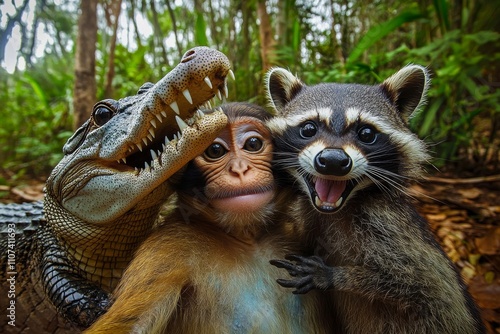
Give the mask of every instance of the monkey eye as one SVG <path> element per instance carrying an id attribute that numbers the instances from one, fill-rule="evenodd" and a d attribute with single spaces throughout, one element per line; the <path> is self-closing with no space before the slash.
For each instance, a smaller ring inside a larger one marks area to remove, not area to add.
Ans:
<path id="1" fill-rule="evenodd" d="M 243 148 L 247 151 L 253 152 L 257 152 L 258 151 L 263 147 L 263 143 L 261 139 L 257 137 L 252 137 L 248 139 L 247 139 L 245 143 Z"/>
<path id="2" fill-rule="evenodd" d="M 377 132 L 373 127 L 369 126 L 362 126 L 358 131 L 358 138 L 363 142 L 367 144 L 374 144 L 377 138 Z"/>
<path id="3" fill-rule="evenodd" d="M 208 147 L 205 151 L 204 154 L 207 158 L 211 160 L 215 160 L 220 158 L 225 155 L 226 151 L 227 152 L 226 148 L 222 145 L 218 143 L 214 143 Z"/>
<path id="4" fill-rule="evenodd" d="M 301 137 L 305 139 L 313 137 L 317 132 L 317 128 L 315 123 L 311 121 L 309 121 L 305 123 L 300 127 L 300 133 Z"/>
<path id="5" fill-rule="evenodd" d="M 98 126 L 102 126 L 108 122 L 115 114 L 115 113 L 114 109 L 110 106 L 106 104 L 100 103 L 99 103 L 94 106 L 93 111 L 91 116 L 94 123 Z"/>

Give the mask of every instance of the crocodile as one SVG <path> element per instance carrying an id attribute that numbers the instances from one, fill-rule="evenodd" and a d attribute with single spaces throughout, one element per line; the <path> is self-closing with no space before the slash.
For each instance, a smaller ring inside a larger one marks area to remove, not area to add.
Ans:
<path id="1" fill-rule="evenodd" d="M 0 325 L 3 332 L 22 333 L 74 333 L 90 325 L 107 307 L 110 292 L 114 289 L 139 244 L 146 238 L 155 226 L 161 207 L 173 192 L 167 181 L 189 161 L 203 152 L 227 123 L 227 118 L 219 108 L 206 113 L 198 109 L 203 106 L 211 107 L 210 102 L 217 95 L 221 101 L 227 94 L 227 76 L 234 76 L 228 59 L 222 52 L 206 47 L 197 47 L 186 52 L 176 67 L 155 84 L 147 83 L 141 86 L 135 95 L 116 100 L 107 99 L 99 102 L 94 106 L 91 116 L 68 140 L 63 148 L 64 156 L 47 179 L 43 203 L 21 204 L 10 204 L 0 208 L 1 297 L 0 308 L 7 311 L 7 317 L 3 316 Z"/>

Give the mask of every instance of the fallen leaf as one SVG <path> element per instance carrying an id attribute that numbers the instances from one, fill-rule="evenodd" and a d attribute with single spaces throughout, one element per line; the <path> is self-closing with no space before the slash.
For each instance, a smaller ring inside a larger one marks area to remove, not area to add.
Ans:
<path id="1" fill-rule="evenodd" d="M 469 290 L 475 299 L 479 307 L 486 309 L 496 309 L 500 308 L 500 286 L 498 283 L 498 281 L 490 284 L 486 283 L 485 278 L 478 276 L 469 282 Z"/>
<path id="2" fill-rule="evenodd" d="M 458 193 L 463 197 L 469 199 L 475 199 L 479 197 L 482 193 L 482 192 L 480 189 L 476 188 L 471 188 L 467 189 L 458 189 L 457 192 Z"/>
<path id="3" fill-rule="evenodd" d="M 493 255 L 500 254 L 500 227 L 495 227 L 497 228 L 490 229 L 489 233 L 488 233 L 483 237 L 479 238 L 475 238 L 475 242 L 476 246 L 481 254 Z"/>

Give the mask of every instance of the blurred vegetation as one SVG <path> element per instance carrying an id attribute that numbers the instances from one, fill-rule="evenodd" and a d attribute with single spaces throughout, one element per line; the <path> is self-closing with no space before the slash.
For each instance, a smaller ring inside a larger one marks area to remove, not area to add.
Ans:
<path id="1" fill-rule="evenodd" d="M 432 83 L 427 105 L 412 121 L 413 129 L 430 143 L 438 166 L 448 165 L 478 175 L 498 172 L 498 131 L 500 127 L 500 60 L 499 7 L 497 3 L 484 0 L 455 1 L 435 0 L 416 1 L 306 0 L 267 1 L 255 0 L 244 1 L 224 0 L 171 2 L 123 0 L 118 42 L 114 54 L 113 98 L 134 94 L 141 83 L 157 80 L 176 64 L 183 52 L 194 46 L 204 44 L 217 48 L 226 54 L 233 63 L 236 79 L 230 86 L 230 101 L 252 101 L 265 105 L 263 79 L 265 72 L 259 34 L 261 18 L 257 13 L 258 6 L 264 4 L 270 19 L 273 37 L 271 65 L 285 67 L 297 73 L 308 84 L 331 81 L 341 82 L 378 83 L 408 63 L 427 65 L 432 73 Z M 78 1 L 66 1 L 63 6 L 54 0 L 37 1 L 33 11 L 35 19 L 29 22 L 17 13 L 30 10 L 26 1 L 1 20 L 1 61 L 17 61 L 19 66 L 12 73 L 0 68 L 0 156 L 2 177 L 11 180 L 29 176 L 46 175 L 62 156 L 61 148 L 72 132 L 72 91 L 74 83 L 74 46 L 76 38 Z M 110 97 L 104 95 L 109 45 L 113 30 L 106 18 L 106 7 L 115 0 L 100 0 L 98 9 L 98 43 L 96 57 L 97 100 Z M 12 36 L 22 41 L 17 59 L 4 59 L 3 52 Z M 41 55 L 34 53 L 42 31 L 50 37 Z M 141 33 L 146 26 L 151 28 L 151 33 Z"/>

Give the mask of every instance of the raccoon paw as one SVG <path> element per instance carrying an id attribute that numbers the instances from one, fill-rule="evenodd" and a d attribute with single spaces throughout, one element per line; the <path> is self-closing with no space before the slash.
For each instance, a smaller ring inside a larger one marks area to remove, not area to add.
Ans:
<path id="1" fill-rule="evenodd" d="M 293 292 L 295 294 L 304 294 L 314 289 L 326 290 L 332 287 L 333 275 L 334 269 L 326 265 L 320 257 L 316 256 L 307 257 L 296 255 L 288 255 L 284 257 L 289 261 L 281 260 L 271 260 L 270 263 L 276 267 L 286 269 L 293 279 L 277 279 L 278 284 L 287 288 L 296 288 Z"/>

